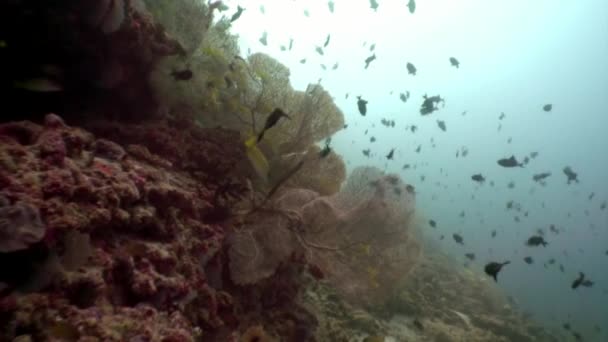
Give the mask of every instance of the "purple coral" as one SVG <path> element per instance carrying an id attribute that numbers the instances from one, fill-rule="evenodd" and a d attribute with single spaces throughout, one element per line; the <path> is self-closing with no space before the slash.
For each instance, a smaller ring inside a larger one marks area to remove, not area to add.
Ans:
<path id="1" fill-rule="evenodd" d="M 20 202 L 13 205 L 9 205 L 9 201 L 0 195 L 0 252 L 6 253 L 26 249 L 31 245 L 41 240 L 45 234 L 46 228 L 41 219 L 37 208 L 29 204 Z"/>

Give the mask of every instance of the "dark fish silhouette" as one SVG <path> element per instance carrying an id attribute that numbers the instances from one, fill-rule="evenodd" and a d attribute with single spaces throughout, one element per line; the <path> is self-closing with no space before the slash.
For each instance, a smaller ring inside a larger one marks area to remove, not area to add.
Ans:
<path id="1" fill-rule="evenodd" d="M 394 150 L 396 149 L 392 148 L 394 149 L 391 149 L 389 153 L 388 153 L 386 157 L 388 160 L 392 160 L 394 155 Z"/>
<path id="2" fill-rule="evenodd" d="M 475 260 L 475 254 L 473 253 L 466 253 L 465 256 L 466 257 L 470 260 L 472 261 Z"/>
<path id="3" fill-rule="evenodd" d="M 361 115 L 364 116 L 365 116 L 367 112 L 367 108 L 366 106 L 368 102 L 369 101 L 363 100 L 361 96 L 357 96 L 358 101 L 357 102 L 358 109 Z"/>
<path id="4" fill-rule="evenodd" d="M 291 118 L 280 109 L 276 108 L 268 117 L 265 123 L 264 127 L 258 136 L 257 142 L 261 141 L 266 131 L 276 125 L 281 118 L 285 117 L 289 119 Z"/>
<path id="5" fill-rule="evenodd" d="M 322 56 L 324 55 L 324 51 L 323 51 L 322 47 L 317 46 L 315 49 L 315 50 L 318 54 Z"/>
<path id="6" fill-rule="evenodd" d="M 445 132 L 446 130 L 446 126 L 444 121 L 438 120 L 437 119 L 437 124 L 440 129 Z"/>
<path id="7" fill-rule="evenodd" d="M 532 264 L 533 262 L 533 258 L 529 256 L 528 256 L 524 258 L 524 261 L 528 264 Z"/>
<path id="8" fill-rule="evenodd" d="M 499 120 L 501 120 L 505 118 L 505 116 L 504 112 L 501 112 L 501 115 L 499 116 Z"/>
<path id="9" fill-rule="evenodd" d="M 240 6 L 237 6 L 237 12 L 233 14 L 230 20 L 230 22 L 233 22 L 240 18 L 244 10 L 245 9 Z"/>
<path id="10" fill-rule="evenodd" d="M 437 95 L 429 97 L 426 95 L 424 95 L 423 98 L 424 99 L 422 104 L 420 110 L 421 115 L 427 115 L 439 109 L 439 103 L 441 103 L 445 106 L 445 100 L 440 97 L 442 96 L 438 95 Z"/>
<path id="11" fill-rule="evenodd" d="M 495 281 L 497 281 L 497 276 L 500 271 L 501 271 L 502 267 L 510 263 L 510 261 L 506 261 L 502 263 L 495 262 L 491 262 L 487 264 L 486 263 L 484 270 L 486 274 L 494 278 Z"/>
<path id="12" fill-rule="evenodd" d="M 496 230 L 493 230 L 491 234 L 491 237 L 494 238 L 495 237 L 497 233 Z"/>
<path id="13" fill-rule="evenodd" d="M 367 150 L 363 150 L 362 153 L 367 157 L 371 156 L 370 155 L 370 149 L 365 149 Z"/>
<path id="14" fill-rule="evenodd" d="M 429 225 L 434 228 L 436 228 L 436 223 L 435 221 L 431 219 L 430 221 L 429 219 Z"/>
<path id="15" fill-rule="evenodd" d="M 186 69 L 182 70 L 175 70 L 171 72 L 171 76 L 177 81 L 183 81 L 190 80 L 193 76 L 193 72 L 189 69 Z"/>
<path id="16" fill-rule="evenodd" d="M 523 164 L 517 162 L 516 158 L 512 155 L 511 157 L 507 158 L 503 158 L 498 160 L 497 163 L 501 166 L 507 168 L 515 167 L 520 166 L 518 167 L 523 167 Z"/>
<path id="17" fill-rule="evenodd" d="M 324 43 L 323 47 L 327 47 L 330 41 L 330 37 L 331 37 L 329 33 Z"/>
<path id="18" fill-rule="evenodd" d="M 567 177 L 567 184 L 569 184 L 573 181 L 577 183 L 579 182 L 577 173 L 572 170 L 570 166 L 566 166 L 563 170 L 564 173 Z"/>
<path id="19" fill-rule="evenodd" d="M 407 4 L 409 12 L 412 14 L 415 12 L 416 6 L 415 0 L 409 0 L 408 4 Z"/>
<path id="20" fill-rule="evenodd" d="M 259 42 L 265 46 L 267 46 L 268 42 L 267 41 L 267 36 L 268 36 L 267 32 L 263 32 L 263 33 L 260 39 L 259 38 Z"/>
<path id="21" fill-rule="evenodd" d="M 324 158 L 328 156 L 330 154 L 331 150 L 330 144 L 331 142 L 331 138 L 327 138 L 325 142 L 325 146 L 324 147 L 320 152 L 320 158 Z"/>
<path id="22" fill-rule="evenodd" d="M 456 243 L 463 245 L 464 245 L 463 238 L 462 236 L 456 233 L 453 234 L 453 239 L 454 239 Z"/>
<path id="23" fill-rule="evenodd" d="M 417 72 L 417 69 L 412 63 L 408 62 L 406 66 L 407 70 L 408 70 L 408 74 L 414 75 L 415 76 Z"/>
<path id="24" fill-rule="evenodd" d="M 458 60 L 454 57 L 450 57 L 449 59 L 452 66 L 457 67 L 455 68 L 459 68 L 459 64 L 460 64 Z"/>
<path id="25" fill-rule="evenodd" d="M 408 92 L 407 90 L 406 93 L 400 93 L 399 97 L 402 102 L 406 103 L 409 98 L 410 94 L 409 90 Z"/>
<path id="26" fill-rule="evenodd" d="M 328 1 L 328 7 L 330 12 L 333 13 L 334 13 L 334 2 L 332 1 Z"/>
<path id="27" fill-rule="evenodd" d="M 578 288 L 583 282 L 585 280 L 585 276 L 583 272 L 579 272 L 579 277 L 572 282 L 571 288 L 574 289 Z"/>
<path id="28" fill-rule="evenodd" d="M 374 54 L 370 56 L 365 59 L 365 69 L 367 69 L 368 68 L 370 63 L 376 59 L 376 55 Z"/>
<path id="29" fill-rule="evenodd" d="M 552 109 L 552 104 L 547 104 L 543 106 L 543 110 L 546 112 L 550 112 Z"/>
<path id="30" fill-rule="evenodd" d="M 379 6 L 376 0 L 370 0 L 370 8 L 371 8 L 375 11 L 377 11 L 378 6 Z"/>
<path id="31" fill-rule="evenodd" d="M 478 182 L 478 183 L 482 183 L 486 180 L 485 179 L 482 175 L 483 174 L 476 174 L 472 176 L 471 177 L 472 180 Z"/>
<path id="32" fill-rule="evenodd" d="M 536 183 L 537 182 L 543 183 L 544 179 L 545 179 L 550 176 L 551 176 L 551 172 L 545 172 L 541 173 L 535 174 L 533 175 L 533 179 Z"/>
<path id="33" fill-rule="evenodd" d="M 526 245 L 528 246 L 535 247 L 541 245 L 544 247 L 549 244 L 544 240 L 545 239 L 541 236 L 538 235 L 532 236 L 527 240 Z"/>

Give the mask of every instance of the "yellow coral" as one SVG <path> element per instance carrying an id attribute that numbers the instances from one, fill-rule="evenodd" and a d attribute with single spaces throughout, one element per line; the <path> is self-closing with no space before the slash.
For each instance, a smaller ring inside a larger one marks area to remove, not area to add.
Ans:
<path id="1" fill-rule="evenodd" d="M 248 158 L 257 174 L 265 181 L 267 181 L 269 170 L 269 163 L 264 155 L 257 146 L 257 140 L 256 136 L 252 136 L 245 141 L 246 153 Z"/>

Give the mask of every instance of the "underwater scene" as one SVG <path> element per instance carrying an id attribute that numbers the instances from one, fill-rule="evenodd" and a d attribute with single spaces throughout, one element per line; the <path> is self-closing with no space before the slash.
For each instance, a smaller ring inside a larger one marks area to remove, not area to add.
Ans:
<path id="1" fill-rule="evenodd" d="M 608 3 L 604 0 L 559 1 L 415 0 L 5 0 L 0 3 L 0 91 L 3 105 L 0 116 L 0 342 L 70 341 L 151 342 L 328 342 L 447 342 L 608 341 Z"/>

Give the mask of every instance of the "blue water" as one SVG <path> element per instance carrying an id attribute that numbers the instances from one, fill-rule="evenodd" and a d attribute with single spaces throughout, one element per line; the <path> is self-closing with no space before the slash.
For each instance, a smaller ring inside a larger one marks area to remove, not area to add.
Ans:
<path id="1" fill-rule="evenodd" d="M 293 88 L 302 90 L 319 81 L 333 96 L 346 117 L 347 128 L 334 135 L 331 146 L 344 157 L 349 170 L 361 165 L 373 165 L 397 174 L 417 188 L 417 213 L 437 222 L 437 228 L 426 227 L 425 234 L 438 241 L 455 258 L 465 261 L 464 253 L 474 252 L 478 260 L 470 266 L 482 270 L 484 262 L 509 259 L 513 262 L 499 274 L 499 285 L 525 309 L 547 325 L 558 327 L 568 321 L 589 340 L 608 341 L 608 211 L 599 208 L 608 198 L 608 183 L 606 179 L 608 164 L 608 57 L 608 2 L 601 0 L 558 2 L 546 0 L 529 1 L 433 0 L 418 1 L 414 15 L 408 12 L 406 0 L 379 0 L 377 12 L 371 9 L 367 0 L 335 0 L 335 11 L 331 14 L 326 1 L 225 1 L 234 9 L 237 3 L 247 9 L 231 30 L 239 35 L 242 53 L 265 52 L 290 68 Z M 445 106 L 425 117 L 418 112 L 425 94 L 445 97 Z M 503 169 L 495 161 L 514 155 L 520 160 L 532 152 L 540 153 L 523 168 Z M 532 248 L 523 243 L 541 227 L 549 246 Z M 590 288 L 569 288 L 580 271 L 596 283 Z M 578 175 L 580 182 L 567 185 L 562 168 L 569 165 Z M 358 94 L 369 102 L 367 116 L 358 114 L 356 102 Z M 552 172 L 544 187 L 532 180 L 533 173 Z M 506 210 L 506 203 L 512 200 L 521 205 L 522 211 Z M 453 232 L 463 235 L 465 246 L 457 245 L 451 238 Z M 480 186 L 469 177 L 480 172 L 487 180 Z M 409 61 L 419 69 L 416 76 L 408 75 L 406 65 Z M 331 38 L 321 57 L 314 48 L 323 45 L 329 33 Z M 395 128 L 386 128 L 380 122 L 383 118 L 396 121 Z M 374 52 L 377 58 L 364 70 L 364 60 Z M 456 158 L 456 153 L 464 146 L 469 150 L 468 156 Z M 440 131 L 435 120 L 445 121 L 447 132 Z M 398 97 L 407 91 L 412 95 L 405 104 Z M 450 56 L 461 61 L 458 69 L 450 65 Z M 268 46 L 258 42 L 263 33 L 267 32 Z M 287 46 L 293 38 L 293 50 L 281 51 L 280 45 Z M 384 156 L 395 147 L 395 158 L 389 161 Z M 522 262 L 526 255 L 534 258 L 532 266 Z M 549 224 L 554 224 L 561 233 L 550 233 Z M 414 134 L 405 128 L 412 124 L 419 128 Z M 555 265 L 542 266 L 549 258 L 555 258 Z M 361 151 L 368 148 L 373 152 L 369 159 Z M 542 111 L 545 104 L 553 104 L 551 112 Z M 413 168 L 402 170 L 403 164 L 411 164 Z M 491 230 L 497 230 L 497 237 L 491 238 Z"/>

